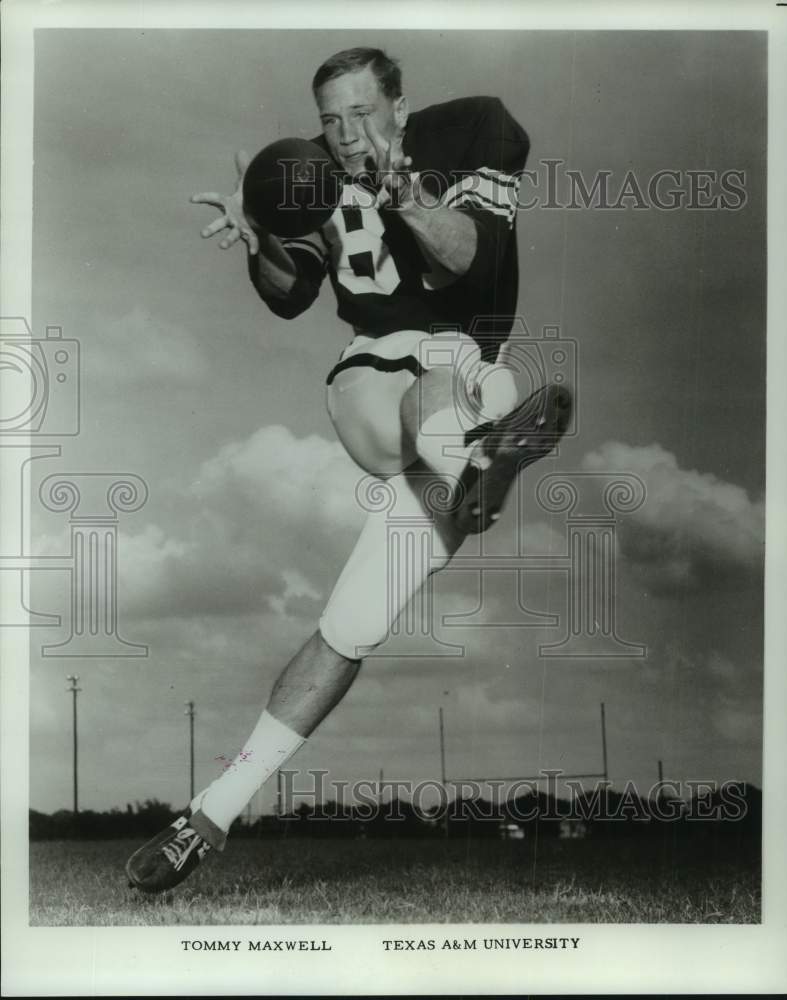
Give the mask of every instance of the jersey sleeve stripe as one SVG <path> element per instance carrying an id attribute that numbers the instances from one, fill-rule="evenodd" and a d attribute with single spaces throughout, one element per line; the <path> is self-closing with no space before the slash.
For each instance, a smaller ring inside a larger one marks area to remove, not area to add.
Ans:
<path id="1" fill-rule="evenodd" d="M 501 181 L 496 177 L 491 177 L 479 171 L 464 177 L 449 189 L 443 197 L 443 204 L 449 208 L 462 194 L 474 195 L 478 197 L 490 206 L 496 206 L 513 214 L 516 210 L 518 203 L 517 196 L 519 187 L 518 182 L 510 183 Z M 500 175 L 506 179 L 509 175 Z"/>
<path id="2" fill-rule="evenodd" d="M 457 183 L 462 184 L 467 182 L 477 175 L 486 179 L 508 187 L 519 188 L 521 177 L 515 174 L 509 174 L 487 167 L 483 166 L 475 170 L 464 174 Z"/>
<path id="3" fill-rule="evenodd" d="M 509 223 L 513 222 L 516 210 L 514 206 L 506 207 L 494 202 L 475 191 L 473 192 L 464 192 L 460 193 L 453 198 L 451 202 L 446 204 L 446 207 L 455 208 L 470 205 L 479 209 L 503 216 L 508 219 Z"/>
<path id="4" fill-rule="evenodd" d="M 492 202 L 475 192 L 471 192 L 458 194 L 446 207 L 456 207 L 470 204 L 481 209 L 486 209 L 497 214 L 509 215 L 511 210 Z"/>
<path id="5" fill-rule="evenodd" d="M 282 246 L 287 249 L 306 251 L 316 258 L 321 264 L 325 264 L 327 260 L 327 254 L 312 241 L 304 238 L 291 238 L 282 240 Z"/>
<path id="6" fill-rule="evenodd" d="M 514 175 L 510 175 L 485 167 L 480 167 L 477 172 L 480 175 L 486 177 L 499 184 L 511 188 L 518 189 L 520 185 L 520 178 Z"/>

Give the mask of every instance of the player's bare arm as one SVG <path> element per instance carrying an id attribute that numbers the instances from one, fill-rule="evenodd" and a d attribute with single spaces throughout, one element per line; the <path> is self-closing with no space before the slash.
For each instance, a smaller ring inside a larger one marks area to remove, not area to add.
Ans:
<path id="1" fill-rule="evenodd" d="M 197 204 L 208 204 L 218 209 L 222 214 L 201 231 L 202 238 L 210 238 L 220 233 L 224 234 L 219 244 L 220 249 L 228 249 L 240 241 L 246 244 L 249 255 L 253 258 L 252 267 L 255 286 L 261 294 L 286 299 L 295 281 L 297 272 L 292 259 L 276 237 L 245 215 L 243 207 L 243 177 L 250 161 L 249 154 L 239 150 L 235 155 L 237 186 L 231 194 L 225 195 L 215 192 L 205 192 L 192 195 L 191 202 Z"/>
<path id="2" fill-rule="evenodd" d="M 403 154 L 401 135 L 387 141 L 370 116 L 363 121 L 365 131 L 375 151 L 381 188 L 377 200 L 377 207 L 397 211 L 432 257 L 453 274 L 460 276 L 469 270 L 477 250 L 477 232 L 473 220 L 464 214 L 439 205 L 439 200 L 427 192 L 419 183 L 418 175 L 408 172 L 411 160 Z"/>

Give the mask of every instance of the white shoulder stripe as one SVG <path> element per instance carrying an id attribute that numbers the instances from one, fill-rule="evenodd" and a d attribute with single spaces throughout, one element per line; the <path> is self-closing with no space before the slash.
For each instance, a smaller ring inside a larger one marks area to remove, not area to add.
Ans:
<path id="1" fill-rule="evenodd" d="M 510 225 L 513 223 L 515 213 L 509 209 L 491 204 L 473 194 L 462 194 L 447 207 L 456 208 L 469 206 L 493 214 L 499 215 L 507 219 Z"/>
<path id="2" fill-rule="evenodd" d="M 485 176 L 494 181 L 505 186 L 518 188 L 520 183 L 520 178 L 514 175 L 509 175 L 499 171 L 486 167 L 480 167 L 477 172 L 483 176 Z"/>
<path id="3" fill-rule="evenodd" d="M 512 222 L 518 205 L 519 178 L 483 166 L 477 171 L 463 177 L 446 192 L 443 199 L 443 204 L 448 207 L 454 206 L 461 197 L 464 203 L 468 196 L 475 196 L 483 205 L 478 207 L 483 207 L 498 214 L 506 214 Z"/>
<path id="4" fill-rule="evenodd" d="M 317 234 L 310 234 L 305 237 L 290 238 L 282 239 L 282 246 L 286 249 L 301 250 L 309 253 L 323 263 L 327 260 L 327 253 L 321 240 Z"/>

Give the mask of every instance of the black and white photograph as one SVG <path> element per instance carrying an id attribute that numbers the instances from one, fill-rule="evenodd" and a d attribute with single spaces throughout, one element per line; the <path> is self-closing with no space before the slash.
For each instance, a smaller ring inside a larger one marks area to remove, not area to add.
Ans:
<path id="1" fill-rule="evenodd" d="M 480 6 L 403 5 L 401 18 L 348 4 L 264 9 L 170 4 L 147 14 L 123 3 L 52 5 L 16 1 L 3 12 L 2 504 L 4 995 L 388 993 L 774 990 L 784 985 L 784 794 L 784 463 L 778 394 L 784 371 L 784 206 L 775 111 L 783 99 L 787 6 L 752 4 L 748 20 L 715 16 L 701 4 L 593 18 L 566 5 L 506 7 L 484 23 Z"/>

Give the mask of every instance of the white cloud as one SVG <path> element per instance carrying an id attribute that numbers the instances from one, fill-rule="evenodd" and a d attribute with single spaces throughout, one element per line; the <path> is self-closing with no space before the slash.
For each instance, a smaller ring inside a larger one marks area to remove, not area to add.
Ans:
<path id="1" fill-rule="evenodd" d="M 618 442 L 608 442 L 584 458 L 583 469 L 594 472 L 617 471 L 633 473 L 645 483 L 646 501 L 637 511 L 620 517 L 619 535 L 623 553 L 651 573 L 651 583 L 658 588 L 691 588 L 727 583 L 736 573 L 757 571 L 761 565 L 764 541 L 764 502 L 750 498 L 744 488 L 721 480 L 712 474 L 680 468 L 674 455 L 655 443 L 644 447 L 634 447 Z"/>
<path id="2" fill-rule="evenodd" d="M 234 494 L 248 504 L 250 510 L 280 519 L 282 528 L 295 524 L 299 527 L 320 524 L 330 531 L 359 528 L 363 521 L 363 513 L 354 498 L 354 490 L 364 474 L 349 458 L 341 445 L 314 434 L 299 439 L 285 426 L 271 425 L 260 428 L 245 441 L 225 445 L 217 455 L 202 465 L 197 486 L 198 492 L 207 499 L 222 494 Z"/>
<path id="3" fill-rule="evenodd" d="M 282 576 L 285 586 L 282 593 L 268 597 L 268 605 L 274 612 L 283 617 L 290 617 L 293 607 L 298 607 L 297 602 L 305 600 L 310 601 L 318 601 L 323 596 L 321 592 L 313 587 L 303 575 L 296 570 L 284 570 Z"/>
<path id="4" fill-rule="evenodd" d="M 244 441 L 227 445 L 202 465 L 193 488 L 178 498 L 177 527 L 169 532 L 155 523 L 134 534 L 119 531 L 118 550 L 119 599 L 123 614 L 144 619 L 222 617 L 273 612 L 277 618 L 317 620 L 316 602 L 324 600 L 349 553 L 364 516 L 353 496 L 362 472 L 349 460 L 340 445 L 314 435 L 299 439 L 284 427 L 268 425 Z M 38 547 L 63 549 L 63 543 L 41 536 Z"/>

